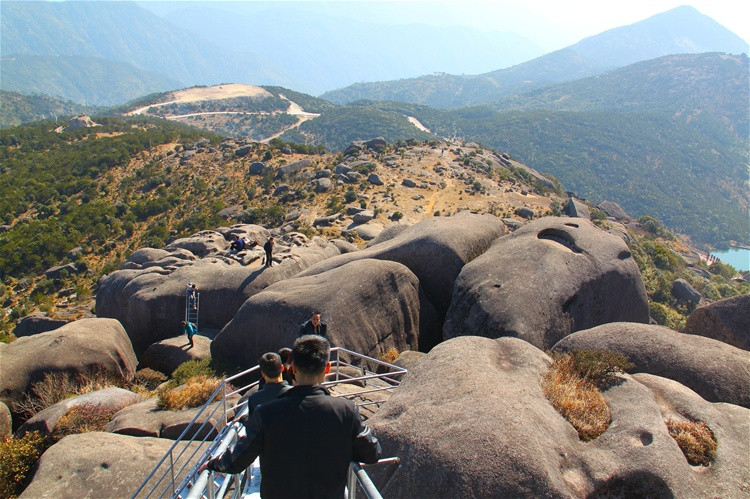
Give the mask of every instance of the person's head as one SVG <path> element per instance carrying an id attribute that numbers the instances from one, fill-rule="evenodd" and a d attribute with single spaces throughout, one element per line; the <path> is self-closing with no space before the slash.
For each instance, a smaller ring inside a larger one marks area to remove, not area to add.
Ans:
<path id="1" fill-rule="evenodd" d="M 187 321 L 182 321 L 181 324 L 183 327 L 187 326 Z"/>
<path id="2" fill-rule="evenodd" d="M 191 284 L 191 287 L 194 289 L 196 289 L 197 285 L 196 287 L 196 284 L 192 283 L 194 284 Z"/>
<path id="3" fill-rule="evenodd" d="M 266 381 L 281 381 L 283 369 L 281 358 L 277 353 L 269 352 L 262 355 L 259 361 L 260 370 Z"/>
<path id="4" fill-rule="evenodd" d="M 310 322 L 314 325 L 312 326 L 317 326 L 321 321 L 321 315 L 319 311 L 314 311 L 310 316 Z"/>
<path id="5" fill-rule="evenodd" d="M 316 335 L 304 335 L 297 339 L 294 344 L 292 350 L 292 363 L 297 379 L 299 385 L 321 383 L 330 369 L 330 343 L 324 337 Z"/>
<path id="6" fill-rule="evenodd" d="M 292 349 L 287 347 L 282 347 L 284 348 L 279 349 L 277 353 L 281 357 L 282 363 L 286 364 L 290 364 L 292 360 Z"/>

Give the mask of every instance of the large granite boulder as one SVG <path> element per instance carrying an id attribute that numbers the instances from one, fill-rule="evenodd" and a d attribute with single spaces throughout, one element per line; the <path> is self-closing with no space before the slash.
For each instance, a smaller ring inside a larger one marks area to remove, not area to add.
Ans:
<path id="1" fill-rule="evenodd" d="M 721 300 L 697 309 L 688 316 L 684 333 L 703 336 L 715 339 L 745 350 L 750 350 L 750 293 Z"/>
<path id="2" fill-rule="evenodd" d="M 9 344 L 0 344 L 0 364 L 2 371 L 0 378 L 0 400 L 11 407 L 13 402 L 20 401 L 25 393 L 30 393 L 32 384 L 43 379 L 44 375 L 48 373 L 62 372 L 85 375 L 95 371 L 107 373 L 125 380 L 131 378 L 135 371 L 137 362 L 130 340 L 122 326 L 118 321 L 110 319 L 90 318 L 72 322 L 58 329 L 19 339 Z"/>
<path id="3" fill-rule="evenodd" d="M 713 402 L 725 402 L 750 408 L 750 353 L 714 339 L 679 333 L 663 326 L 631 323 L 611 323 L 571 334 L 554 346 L 554 351 L 569 351 L 575 349 L 587 349 L 610 350 L 624 355 L 635 365 L 634 372 L 643 372 L 674 380 L 693 390 L 706 400 Z"/>
<path id="4" fill-rule="evenodd" d="M 387 403 L 367 422 L 382 443 L 384 456 L 400 456 L 399 467 L 379 466 L 367 470 L 384 497 L 625 497 L 670 497 L 741 496 L 750 476 L 744 457 L 750 450 L 747 433 L 750 428 L 750 410 L 727 404 L 710 404 L 694 394 L 689 407 L 673 402 L 677 397 L 669 394 L 671 413 L 686 418 L 694 415 L 706 421 L 719 440 L 717 458 L 705 472 L 690 466 L 663 423 L 667 415 L 660 394 L 628 376 L 604 393 L 613 420 L 603 435 L 583 444 L 572 426 L 546 401 L 541 382 L 551 359 L 528 343 L 515 338 L 458 337 L 438 345 L 409 373 Z"/>
<path id="5" fill-rule="evenodd" d="M 12 416 L 10 410 L 6 404 L 0 401 L 0 441 L 12 435 Z"/>
<path id="6" fill-rule="evenodd" d="M 125 407 L 115 414 L 107 426 L 107 431 L 130 436 L 166 438 L 171 440 L 197 438 L 215 438 L 217 429 L 223 428 L 224 422 L 223 411 L 217 406 L 224 405 L 222 401 L 211 404 L 205 411 L 201 411 L 201 407 L 189 408 L 176 411 L 159 409 L 157 399 L 153 398 L 142 402 Z M 239 395 L 226 400 L 230 407 L 239 401 Z M 181 435 L 194 419 L 194 423 L 185 435 Z M 235 415 L 231 410 L 228 417 L 230 421 Z"/>
<path id="7" fill-rule="evenodd" d="M 257 364 L 257 360 L 263 353 L 292 345 L 312 311 L 319 310 L 327 327 L 327 336 L 333 346 L 341 346 L 376 358 L 390 348 L 415 350 L 418 346 L 420 312 L 419 281 L 408 268 L 395 262 L 365 259 L 351 262 L 320 274 L 290 279 L 274 284 L 247 300 L 234 317 L 211 343 L 212 358 L 248 367 Z"/>
<path id="8" fill-rule="evenodd" d="M 682 303 L 686 302 L 696 304 L 700 302 L 701 296 L 698 291 L 694 289 L 692 285 L 684 279 L 680 278 L 673 281 L 671 292 L 672 296 Z"/>
<path id="9" fill-rule="evenodd" d="M 210 254 L 217 254 L 228 250 L 230 244 L 221 233 L 210 230 L 205 230 L 185 238 L 181 238 L 174 241 L 165 247 L 166 251 L 181 249 L 188 250 L 197 257 L 202 258 Z"/>
<path id="10" fill-rule="evenodd" d="M 263 250 L 259 247 L 237 253 L 213 254 L 193 261 L 185 260 L 185 265 L 176 266 L 167 258 L 160 260 L 147 267 L 118 270 L 100 279 L 96 300 L 97 316 L 112 317 L 121 321 L 131 339 L 136 352 L 139 356 L 153 343 L 182 334 L 180 323 L 184 318 L 186 306 L 185 291 L 187 283 L 195 283 L 199 294 L 199 330 L 209 329 L 218 330 L 228 323 L 245 300 L 274 282 L 290 278 L 302 270 L 329 257 L 341 254 L 343 245 L 317 238 L 309 239 L 299 233 L 288 233 L 276 239 L 274 258 L 279 264 L 266 268 L 261 265 Z M 235 227 L 226 230 L 227 235 L 238 234 L 263 241 L 268 237 L 268 231 L 258 226 Z M 165 259 L 169 262 L 163 266 L 157 264 Z"/>
<path id="11" fill-rule="evenodd" d="M 68 323 L 68 321 L 49 317 L 45 314 L 40 312 L 35 312 L 26 316 L 19 321 L 13 333 L 17 338 L 34 335 L 43 332 L 54 330 Z"/>
<path id="12" fill-rule="evenodd" d="M 110 387 L 63 400 L 37 413 L 20 427 L 17 432 L 17 436 L 21 437 L 29 431 L 38 431 L 45 436 L 50 436 L 56 427 L 59 419 L 75 407 L 88 406 L 95 406 L 113 414 L 126 407 L 143 401 L 143 397 L 131 391 L 115 387 Z"/>
<path id="13" fill-rule="evenodd" d="M 545 217 L 529 224 L 496 241 L 488 251 L 465 266 L 457 279 L 443 331 L 445 339 L 465 335 L 474 335 L 490 337 L 513 336 L 521 338 L 542 349 L 547 349 L 572 332 L 609 322 L 624 321 L 647 323 L 649 319 L 647 296 L 638 267 L 622 239 L 601 230 L 587 220 L 576 218 Z"/>
<path id="14" fill-rule="evenodd" d="M 160 341 L 149 346 L 140 358 L 139 369 L 150 368 L 170 376 L 181 364 L 190 360 L 197 360 L 210 359 L 210 344 L 211 340 L 207 337 L 200 335 L 193 335 L 194 346 L 190 348 L 190 344 L 186 336 L 182 335 Z"/>
<path id="15" fill-rule="evenodd" d="M 166 439 L 143 437 L 134 437 L 101 432 L 92 432 L 67 436 L 45 451 L 34 468 L 28 486 L 19 497 L 33 499 L 45 497 L 54 498 L 101 498 L 130 497 L 166 453 L 174 442 Z M 187 456 L 198 448 L 198 444 L 191 444 Z M 179 484 L 185 474 L 176 474 L 175 479 Z M 159 474 L 166 472 L 166 468 L 160 468 Z M 177 470 L 181 469 L 182 462 L 178 462 Z"/>
<path id="16" fill-rule="evenodd" d="M 386 229 L 387 234 L 380 234 L 376 240 L 377 244 L 368 245 L 364 250 L 333 258 L 307 269 L 301 276 L 315 275 L 352 261 L 367 258 L 396 261 L 406 266 L 417 276 L 426 295 L 440 314 L 444 315 L 450 305 L 452 288 L 455 280 L 463 266 L 486 251 L 494 240 L 504 233 L 503 223 L 497 218 L 489 214 L 479 215 L 463 211 L 451 217 L 437 217 L 400 229 Z"/>
<path id="17" fill-rule="evenodd" d="M 310 168 L 314 165 L 310 159 L 303 159 L 298 161 L 284 165 L 278 167 L 278 175 L 287 175 L 305 168 Z"/>
<path id="18" fill-rule="evenodd" d="M 568 202 L 564 207 L 564 211 L 566 215 L 571 217 L 578 218 L 590 219 L 590 212 L 587 205 L 577 198 L 571 197 Z"/>

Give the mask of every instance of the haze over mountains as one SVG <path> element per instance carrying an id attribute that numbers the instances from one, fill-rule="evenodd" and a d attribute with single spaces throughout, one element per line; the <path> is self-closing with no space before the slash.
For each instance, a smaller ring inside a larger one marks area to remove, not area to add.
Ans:
<path id="1" fill-rule="evenodd" d="M 651 214 L 702 242 L 746 241 L 750 237 L 747 176 L 750 87 L 747 55 L 748 43 L 692 7 L 679 7 L 634 24 L 612 29 L 545 56 L 530 41 L 509 33 L 408 25 L 397 26 L 290 9 L 265 10 L 239 2 L 237 12 L 228 15 L 229 4 L 198 2 L 129 3 L 97 2 L 2 2 L 2 90 L 53 95 L 88 105 L 115 105 L 143 95 L 197 85 L 229 83 L 272 84 L 276 101 L 272 118 L 258 117 L 257 103 L 246 101 L 243 110 L 226 100 L 198 110 L 230 112 L 217 132 L 260 140 L 282 133 L 281 139 L 339 150 L 353 140 L 384 136 L 390 141 L 409 138 L 458 137 L 509 153 L 521 161 L 558 177 L 566 187 L 596 202 L 606 198 L 620 203 L 634 216 Z M 284 114 L 285 97 L 319 116 L 293 125 L 298 117 Z M 418 130 L 406 117 L 417 118 L 428 130 Z M 427 76 L 375 82 L 371 81 L 420 74 Z M 251 112 L 242 120 L 228 119 L 237 112 Z M 156 102 L 164 96 L 139 101 L 138 106 Z M 300 92 L 315 94 L 327 89 L 320 100 Z M 49 117 L 49 104 L 40 105 L 44 117 Z M 15 109 L 35 107 L 28 101 Z"/>

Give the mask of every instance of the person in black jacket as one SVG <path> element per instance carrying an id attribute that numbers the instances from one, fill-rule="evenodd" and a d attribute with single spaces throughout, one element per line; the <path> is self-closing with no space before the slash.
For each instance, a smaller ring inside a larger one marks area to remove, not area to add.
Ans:
<path id="1" fill-rule="evenodd" d="M 273 260 L 272 256 L 273 248 L 275 243 L 274 241 L 274 237 L 271 236 L 264 245 L 264 250 L 266 254 L 265 265 L 267 267 L 271 267 L 273 264 Z"/>
<path id="2" fill-rule="evenodd" d="M 247 401 L 249 410 L 248 414 L 245 418 L 249 417 L 257 406 L 261 404 L 275 399 L 281 394 L 292 388 L 283 378 L 284 365 L 279 354 L 273 352 L 269 352 L 262 355 L 259 361 L 262 379 L 266 382 L 257 391 L 244 395 L 240 399 L 240 403 Z"/>
<path id="3" fill-rule="evenodd" d="M 313 311 L 311 315 L 309 320 L 302 325 L 299 334 L 300 337 L 306 335 L 310 335 L 312 334 L 321 336 L 326 337 L 327 331 L 327 325 L 322 322 L 321 317 L 321 313 L 318 311 Z"/>
<path id="4" fill-rule="evenodd" d="M 353 460 L 366 463 L 378 462 L 381 451 L 380 445 L 369 427 L 362 421 L 356 405 L 350 400 L 332 397 L 321 384 L 330 370 L 330 344 L 324 337 L 309 335 L 296 339 L 293 348 L 293 368 L 298 384 L 273 401 L 264 403 L 256 409 L 246 424 L 247 436 L 245 442 L 237 442 L 236 452 L 229 450 L 203 465 L 200 471 L 206 468 L 221 472 L 238 473 L 248 467 L 259 454 L 262 477 L 260 489 L 262 498 L 343 498 L 349 462 Z"/>

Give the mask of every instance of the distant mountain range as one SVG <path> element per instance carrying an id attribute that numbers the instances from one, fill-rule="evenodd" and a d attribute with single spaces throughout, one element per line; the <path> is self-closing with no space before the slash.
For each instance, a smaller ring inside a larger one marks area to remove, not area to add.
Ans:
<path id="1" fill-rule="evenodd" d="M 26 95 L 14 92 L 0 90 L 0 128 L 5 128 L 17 126 L 23 123 L 47 119 L 65 119 L 81 113 L 93 114 L 103 110 L 93 107 L 80 105 L 70 101 L 64 101 L 44 95 Z"/>
<path id="2" fill-rule="evenodd" d="M 187 30 L 178 27 L 131 2 L 27 2 L 3 1 L 1 42 L 2 56 L 2 89 L 25 93 L 40 92 L 61 98 L 102 105 L 116 105 L 144 94 L 198 84 L 215 84 L 233 81 L 287 82 L 289 78 L 270 61 L 258 55 L 239 50 L 230 52 Z M 41 76 L 32 81 L 33 71 L 42 71 Z M 82 82 L 86 83 L 78 93 L 74 89 Z"/>
<path id="3" fill-rule="evenodd" d="M 613 29 L 581 41 L 569 47 L 512 67 L 474 76 L 436 75 L 393 81 L 358 83 L 345 88 L 325 93 L 321 97 L 340 105 L 359 100 L 389 100 L 415 103 L 442 108 L 454 108 L 493 102 L 507 96 L 552 84 L 576 80 L 640 61 L 671 54 L 713 52 L 739 54 L 748 52 L 747 42 L 693 8 L 684 6 L 676 8 L 632 25 Z"/>

